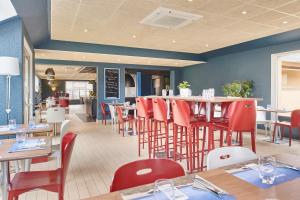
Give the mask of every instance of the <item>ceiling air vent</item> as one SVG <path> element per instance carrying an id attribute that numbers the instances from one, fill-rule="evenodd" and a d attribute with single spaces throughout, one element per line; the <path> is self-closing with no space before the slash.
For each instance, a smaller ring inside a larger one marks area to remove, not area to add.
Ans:
<path id="1" fill-rule="evenodd" d="M 159 7 L 143 19 L 140 23 L 153 26 L 159 27 L 176 29 L 182 27 L 191 23 L 201 18 L 202 18 L 202 16 L 185 12 L 175 10 L 167 8 L 161 7 Z"/>

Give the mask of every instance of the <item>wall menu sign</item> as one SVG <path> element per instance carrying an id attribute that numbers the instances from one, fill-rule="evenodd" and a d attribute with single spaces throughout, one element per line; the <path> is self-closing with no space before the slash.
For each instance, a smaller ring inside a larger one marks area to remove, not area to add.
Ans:
<path id="1" fill-rule="evenodd" d="M 104 89 L 105 99 L 119 99 L 120 97 L 120 69 L 116 68 L 104 68 Z"/>

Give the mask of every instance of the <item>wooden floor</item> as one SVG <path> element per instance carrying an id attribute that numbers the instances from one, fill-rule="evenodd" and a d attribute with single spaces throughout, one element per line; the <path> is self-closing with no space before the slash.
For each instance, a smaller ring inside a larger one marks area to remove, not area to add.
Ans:
<path id="1" fill-rule="evenodd" d="M 136 136 L 130 136 L 122 137 L 113 130 L 111 125 L 104 126 L 93 122 L 82 122 L 74 113 L 82 112 L 84 109 L 81 107 L 71 107 L 69 118 L 72 120 L 71 125 L 71 130 L 78 134 L 72 157 L 71 164 L 67 179 L 65 194 L 65 200 L 72 200 L 81 199 L 109 192 L 109 187 L 115 170 L 120 166 L 128 162 L 146 157 L 146 151 L 142 152 L 144 157 L 139 158 L 137 155 L 137 140 Z M 278 145 L 265 142 L 258 140 L 257 145 L 257 150 L 259 154 L 273 154 L 282 152 L 300 155 L 300 145 L 298 141 L 294 141 L 291 148 L 286 144 Z M 20 199 L 25 200 L 48 200 L 57 199 L 57 195 L 55 193 L 47 192 L 41 190 L 38 190 L 22 195 Z M 32 165 L 32 170 L 55 169 L 55 159 L 47 163 Z M 246 146 L 249 146 L 249 138 L 245 138 Z"/>

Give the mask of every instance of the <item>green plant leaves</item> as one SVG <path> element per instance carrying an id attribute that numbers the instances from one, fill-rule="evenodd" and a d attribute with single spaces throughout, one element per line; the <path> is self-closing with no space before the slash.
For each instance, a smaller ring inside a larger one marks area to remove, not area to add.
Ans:
<path id="1" fill-rule="evenodd" d="M 254 87 L 254 82 L 251 80 L 242 80 L 240 81 L 234 81 L 234 82 L 223 85 L 222 89 L 225 96 L 243 97 L 248 97 L 252 96 L 252 92 Z"/>
<path id="2" fill-rule="evenodd" d="M 178 88 L 181 89 L 189 88 L 191 85 L 186 81 L 181 81 L 183 82 L 179 83 Z"/>

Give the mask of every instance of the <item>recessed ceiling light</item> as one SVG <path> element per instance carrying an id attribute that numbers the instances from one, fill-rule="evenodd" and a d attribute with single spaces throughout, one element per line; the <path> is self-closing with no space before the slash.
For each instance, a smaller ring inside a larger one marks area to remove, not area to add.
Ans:
<path id="1" fill-rule="evenodd" d="M 82 56 L 82 59 L 86 59 L 86 57 L 84 56 Z"/>
<path id="2" fill-rule="evenodd" d="M 87 33 L 89 31 L 86 27 L 84 30 L 83 28 L 83 32 Z"/>
<path id="3" fill-rule="evenodd" d="M 241 13 L 245 15 L 246 13 L 247 15 L 247 11 L 242 11 Z"/>
<path id="4" fill-rule="evenodd" d="M 285 24 L 289 23 L 286 21 L 281 22 L 284 24 Z"/>
<path id="5" fill-rule="evenodd" d="M 208 47 L 210 45 L 206 44 L 205 43 L 205 47 Z"/>
<path id="6" fill-rule="evenodd" d="M 175 65 L 176 65 L 180 64 L 176 62 Z"/>
<path id="7" fill-rule="evenodd" d="M 176 43 L 176 40 L 172 40 L 172 43 Z"/>
<path id="8" fill-rule="evenodd" d="M 189 0 L 187 1 L 192 2 L 194 0 Z"/>
<path id="9" fill-rule="evenodd" d="M 122 59 L 117 59 L 118 62 L 122 61 L 120 60 Z"/>
<path id="10" fill-rule="evenodd" d="M 136 35 L 131 36 L 134 38 L 136 38 Z"/>

